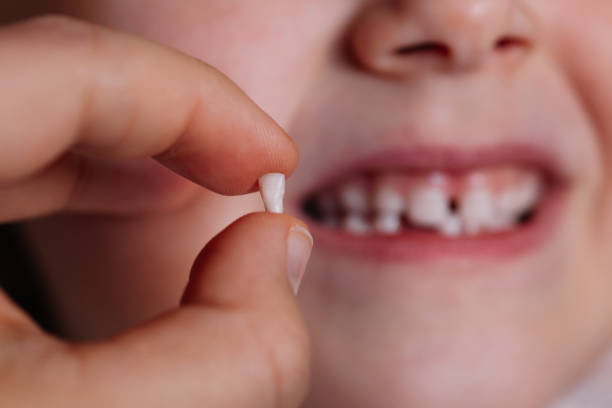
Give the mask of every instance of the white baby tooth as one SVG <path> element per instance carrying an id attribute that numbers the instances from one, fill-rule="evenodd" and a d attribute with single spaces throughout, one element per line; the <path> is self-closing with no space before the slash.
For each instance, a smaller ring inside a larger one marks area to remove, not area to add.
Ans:
<path id="1" fill-rule="evenodd" d="M 353 234 L 358 235 L 363 235 L 367 234 L 371 231 L 371 227 L 365 216 L 355 213 L 351 213 L 345 216 L 343 227 L 346 231 Z"/>
<path id="2" fill-rule="evenodd" d="M 524 180 L 520 185 L 509 187 L 500 194 L 497 198 L 497 208 L 500 215 L 505 218 L 513 220 L 524 212 L 536 205 L 540 197 L 542 188 L 540 178 L 534 174 Z"/>
<path id="3" fill-rule="evenodd" d="M 490 220 L 487 224 L 487 231 L 494 232 L 498 232 L 511 229 L 515 224 L 515 220 L 512 218 L 506 218 L 496 213 L 494 218 Z"/>
<path id="4" fill-rule="evenodd" d="M 376 217 L 374 223 L 374 227 L 377 232 L 390 235 L 395 234 L 400 231 L 401 225 L 401 215 L 397 213 L 379 213 Z"/>
<path id="5" fill-rule="evenodd" d="M 369 200 L 368 193 L 364 184 L 356 181 L 357 182 L 348 182 L 340 187 L 339 196 L 341 204 L 347 211 L 361 213 L 367 213 L 369 210 Z"/>
<path id="6" fill-rule="evenodd" d="M 487 181 L 487 177 L 483 172 L 479 171 L 474 171 L 470 173 L 469 173 L 467 177 L 467 182 L 468 186 L 473 187 L 482 187 L 486 185 Z"/>
<path id="7" fill-rule="evenodd" d="M 440 172 L 433 172 L 429 174 L 429 181 L 432 185 L 439 186 L 444 186 L 448 183 L 448 179 L 446 175 L 444 173 Z"/>
<path id="8" fill-rule="evenodd" d="M 374 189 L 373 205 L 377 214 L 374 221 L 374 228 L 378 233 L 389 235 L 397 233 L 401 227 L 401 214 L 405 206 L 404 199 L 394 184 L 392 177 L 384 176 L 377 180 Z"/>
<path id="9" fill-rule="evenodd" d="M 450 212 L 449 207 L 449 198 L 445 191 L 438 187 L 428 186 L 421 188 L 413 193 L 408 200 L 407 214 L 409 218 L 415 225 L 427 227 L 437 227 L 443 224 L 448 217 Z"/>
<path id="10" fill-rule="evenodd" d="M 283 213 L 283 200 L 285 192 L 285 175 L 278 173 L 270 173 L 263 176 L 259 179 L 259 185 L 260 191 L 266 210 L 271 213 Z"/>
<path id="11" fill-rule="evenodd" d="M 388 184 L 381 183 L 375 187 L 374 198 L 374 207 L 376 211 L 381 213 L 400 214 L 402 211 L 405 205 L 402 195 L 392 186 Z"/>
<path id="12" fill-rule="evenodd" d="M 449 237 L 457 237 L 461 235 L 463 228 L 463 224 L 461 218 L 457 215 L 450 215 L 442 224 L 439 228 L 439 230 L 444 236 Z"/>
<path id="13" fill-rule="evenodd" d="M 489 225 L 495 221 L 496 217 L 494 210 L 494 202 L 491 194 L 486 188 L 474 188 L 466 193 L 462 198 L 460 204 L 460 214 L 464 227 L 465 233 L 469 235 L 475 235 L 486 229 Z"/>

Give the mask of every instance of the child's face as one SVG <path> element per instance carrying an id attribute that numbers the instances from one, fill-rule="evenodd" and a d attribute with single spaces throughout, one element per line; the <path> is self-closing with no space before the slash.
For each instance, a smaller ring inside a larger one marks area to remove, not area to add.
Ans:
<path id="1" fill-rule="evenodd" d="M 608 342 L 612 327 L 611 220 L 612 100 L 611 2 L 604 0 L 450 0 L 372 1 L 350 0 L 183 0 L 179 5 L 169 1 L 103 0 L 88 3 L 76 0 L 54 5 L 53 9 L 143 35 L 188 52 L 225 72 L 289 132 L 300 148 L 301 165 L 289 182 L 287 204 L 291 212 L 310 219 L 315 235 L 315 251 L 299 297 L 314 340 L 314 375 L 309 407 L 440 407 L 539 406 L 573 380 Z M 228 199 L 202 193 L 161 216 L 134 217 L 121 220 L 67 216 L 33 224 L 29 230 L 44 263 L 66 331 L 76 337 L 100 336 L 155 314 L 177 301 L 196 252 L 213 233 L 242 212 L 257 208 L 256 198 Z M 366 184 L 369 217 L 361 217 L 359 186 L 353 199 L 331 198 L 342 214 L 323 208 L 324 190 L 339 192 L 344 181 L 354 185 Z M 398 210 L 393 208 L 393 192 L 402 194 L 401 206 L 410 208 L 397 235 Z M 392 184 L 390 198 L 375 200 L 385 178 Z M 529 196 L 530 181 L 541 193 L 521 203 L 521 194 Z M 464 229 L 455 238 L 444 237 L 459 225 Z M 532 209 L 536 212 L 523 223 L 514 221 Z M 61 227 L 67 238 L 60 243 L 53 235 Z M 320 203 L 308 205 L 310 217 L 301 212 L 306 200 Z M 445 213 L 453 200 L 457 215 Z M 357 232 L 377 225 L 379 232 Z"/>

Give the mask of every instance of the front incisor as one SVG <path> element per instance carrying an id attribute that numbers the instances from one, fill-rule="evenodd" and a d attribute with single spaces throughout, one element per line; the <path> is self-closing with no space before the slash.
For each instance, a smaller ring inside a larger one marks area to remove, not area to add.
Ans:
<path id="1" fill-rule="evenodd" d="M 259 179 L 259 186 L 260 192 L 266 211 L 280 214 L 284 212 L 283 202 L 285 191 L 285 180 L 286 178 L 284 174 L 276 173 L 270 173 L 263 176 Z"/>

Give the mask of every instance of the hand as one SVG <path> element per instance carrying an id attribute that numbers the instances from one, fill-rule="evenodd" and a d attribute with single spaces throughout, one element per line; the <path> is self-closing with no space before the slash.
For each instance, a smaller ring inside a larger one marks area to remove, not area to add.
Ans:
<path id="1" fill-rule="evenodd" d="M 290 174 L 297 163 L 297 149 L 283 131 L 227 78 L 211 67 L 189 57 L 141 39 L 66 18 L 46 16 L 0 29 L 0 222 L 14 221 L 61 211 L 117 211 L 114 188 L 96 159 L 131 159 L 152 157 L 185 178 L 221 194 L 240 194 L 253 191 L 259 176 L 272 172 Z M 145 406 L 216 407 L 297 407 L 305 397 L 309 374 L 308 338 L 287 277 L 299 282 L 312 245 L 303 224 L 289 217 L 257 213 L 238 220 L 209 243 L 197 258 L 180 308 L 110 340 L 94 344 L 68 344 L 45 334 L 0 291 L 0 406 L 121 407 Z"/>

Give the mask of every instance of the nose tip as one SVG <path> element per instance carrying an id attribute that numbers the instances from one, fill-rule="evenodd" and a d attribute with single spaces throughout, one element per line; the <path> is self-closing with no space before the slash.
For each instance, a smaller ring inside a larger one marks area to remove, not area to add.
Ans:
<path id="1" fill-rule="evenodd" d="M 403 76 L 413 74 L 420 69 L 472 70 L 482 66 L 496 56 L 507 55 L 509 51 L 527 51 L 531 44 L 527 17 L 509 0 L 403 0 L 390 3 L 384 2 L 373 4 L 360 16 L 354 27 L 351 37 L 353 54 L 365 68 L 382 75 Z"/>

